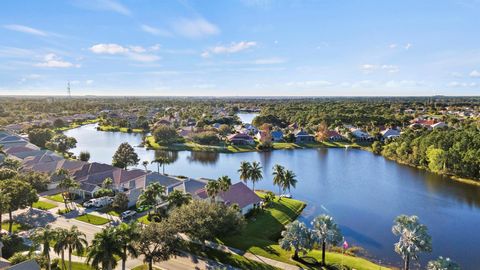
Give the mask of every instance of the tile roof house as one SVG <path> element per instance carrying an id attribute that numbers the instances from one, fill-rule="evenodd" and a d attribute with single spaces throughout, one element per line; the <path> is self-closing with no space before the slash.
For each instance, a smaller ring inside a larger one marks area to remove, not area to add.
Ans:
<path id="1" fill-rule="evenodd" d="M 333 141 L 339 141 L 344 139 L 344 137 L 336 131 L 334 130 L 328 130 L 327 132 L 327 136 L 328 140 Z"/>
<path id="2" fill-rule="evenodd" d="M 271 132 L 272 140 L 272 141 L 277 142 L 283 141 L 283 132 L 279 130 L 275 130 Z"/>
<path id="3" fill-rule="evenodd" d="M 294 132 L 295 139 L 297 143 L 313 142 L 314 141 L 314 137 L 306 132 L 305 130 L 301 129 L 299 129 Z"/>
<path id="4" fill-rule="evenodd" d="M 17 264 L 9 267 L 8 270 L 41 270 L 41 269 L 37 262 L 33 259 L 31 259 Z"/>
<path id="5" fill-rule="evenodd" d="M 241 214 L 246 214 L 253 208 L 259 205 L 262 199 L 253 191 L 242 182 L 239 182 L 231 185 L 228 191 L 219 193 L 216 198 L 216 202 L 222 202 L 228 205 L 237 204 L 241 210 Z M 204 200 L 209 198 L 206 191 L 203 187 L 195 193 L 196 197 Z"/>
<path id="6" fill-rule="evenodd" d="M 254 144 L 254 140 L 250 135 L 243 133 L 237 133 L 235 134 L 234 134 L 227 136 L 227 140 L 233 144 L 238 145 L 243 145 Z"/>
<path id="7" fill-rule="evenodd" d="M 174 190 L 174 186 L 175 187 L 182 184 L 183 182 L 182 180 L 169 176 L 155 172 L 150 172 L 144 176 L 145 178 L 145 187 L 152 183 L 156 182 L 159 183 L 166 188 L 167 192 L 167 194 Z"/>

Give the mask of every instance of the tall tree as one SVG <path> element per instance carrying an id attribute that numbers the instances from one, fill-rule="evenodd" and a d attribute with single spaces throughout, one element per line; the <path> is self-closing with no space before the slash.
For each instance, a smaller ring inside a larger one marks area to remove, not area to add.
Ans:
<path id="1" fill-rule="evenodd" d="M 75 148 L 77 143 L 76 139 L 72 137 L 67 137 L 66 135 L 62 134 L 57 134 L 59 135 L 55 135 L 52 139 L 48 141 L 45 145 L 48 149 L 55 151 L 57 151 L 63 154 L 67 153 L 69 149 Z"/>
<path id="2" fill-rule="evenodd" d="M 292 173 L 294 172 L 290 170 L 286 170 L 283 175 L 282 188 L 284 193 L 285 193 L 287 189 L 290 193 L 290 189 L 293 187 L 294 189 L 296 186 L 297 181 L 295 173 Z"/>
<path id="3" fill-rule="evenodd" d="M 77 251 L 78 254 L 82 254 L 88 244 L 87 240 L 86 239 L 85 233 L 79 231 L 78 227 L 74 225 L 66 233 L 66 237 L 65 241 L 66 245 L 66 249 L 68 250 L 68 254 L 69 258 L 68 257 L 69 265 L 69 270 L 72 270 L 72 263 L 71 256 L 73 252 L 73 251 Z"/>
<path id="4" fill-rule="evenodd" d="M 140 160 L 134 150 L 132 146 L 126 142 L 124 142 L 119 146 L 113 157 L 112 165 L 123 169 L 127 169 L 128 166 L 136 166 Z"/>
<path id="5" fill-rule="evenodd" d="M 51 270 L 51 266 L 50 249 L 51 244 L 55 239 L 56 235 L 56 231 L 52 229 L 50 225 L 46 225 L 48 226 L 36 228 L 33 233 L 31 237 L 31 239 L 36 246 L 42 246 L 42 255 L 46 258 L 47 262 L 47 270 Z"/>
<path id="6" fill-rule="evenodd" d="M 19 160 L 7 157 L 7 158 L 4 159 L 2 164 L 1 165 L 2 168 L 10 169 L 16 171 L 17 171 L 21 168 L 22 164 Z"/>
<path id="7" fill-rule="evenodd" d="M 126 261 L 129 255 L 132 257 L 137 257 L 138 253 L 135 247 L 134 242 L 136 240 L 140 237 L 140 226 L 135 221 L 131 223 L 122 223 L 117 227 L 115 229 L 115 234 L 117 239 L 120 243 L 121 248 L 122 270 L 126 270 Z"/>
<path id="8" fill-rule="evenodd" d="M 28 137 L 30 142 L 42 148 L 44 148 L 46 143 L 51 140 L 53 136 L 53 132 L 49 129 L 41 129 L 35 128 L 37 129 L 31 129 L 28 133 Z"/>
<path id="9" fill-rule="evenodd" d="M 255 192 L 255 183 L 259 181 L 263 178 L 262 169 L 262 165 L 261 167 L 260 163 L 255 161 L 251 164 L 249 173 L 249 177 L 252 183 L 253 192 L 254 190 Z"/>
<path id="10" fill-rule="evenodd" d="M 79 155 L 79 158 L 81 161 L 88 162 L 90 158 L 90 153 L 87 151 L 81 151 Z"/>
<path id="11" fill-rule="evenodd" d="M 412 216 L 400 215 L 395 218 L 393 228 L 392 226 L 392 231 L 394 235 L 399 236 L 399 241 L 395 245 L 395 251 L 401 256 L 404 261 L 404 270 L 408 270 L 410 265 L 410 260 L 418 260 L 418 253 L 423 252 L 431 252 L 432 248 L 431 243 L 431 238 L 428 232 L 428 228 L 424 225 L 420 223 L 417 216 Z"/>
<path id="12" fill-rule="evenodd" d="M 238 171 L 240 175 L 240 180 L 244 181 L 246 184 L 250 178 L 251 165 L 250 163 L 246 161 L 242 161 L 240 165 L 240 167 Z"/>
<path id="13" fill-rule="evenodd" d="M 278 164 L 275 164 L 273 168 L 273 184 L 277 186 L 278 186 L 279 190 L 278 195 L 279 196 L 279 200 L 281 200 L 281 190 L 283 186 L 284 176 L 285 168 L 282 166 Z"/>
<path id="14" fill-rule="evenodd" d="M 220 186 L 218 181 L 216 181 L 212 180 L 207 183 L 205 187 L 205 190 L 207 194 L 210 198 L 212 203 L 214 203 L 216 200 L 216 196 L 219 194 L 220 190 Z"/>
<path id="15" fill-rule="evenodd" d="M 316 140 L 320 142 L 322 142 L 328 139 L 328 126 L 326 122 L 324 121 L 323 121 L 319 124 L 318 129 L 316 135 Z"/>
<path id="16" fill-rule="evenodd" d="M 166 191 L 164 186 L 157 182 L 156 182 L 149 184 L 143 191 L 140 195 L 137 201 L 137 207 L 143 206 L 152 207 L 156 210 L 156 206 L 164 199 L 165 190 Z M 149 211 L 149 215 L 151 214 Z"/>
<path id="17" fill-rule="evenodd" d="M 11 197 L 10 199 L 10 194 L 8 194 L 0 188 L 0 227 L 3 222 L 2 219 L 2 215 L 8 211 L 10 203 Z"/>
<path id="18" fill-rule="evenodd" d="M 182 206 L 182 205 L 190 203 L 192 200 L 192 195 L 189 193 L 184 193 L 179 190 L 175 190 L 169 193 L 168 194 L 167 200 L 168 202 L 168 206 L 170 209 Z"/>
<path id="19" fill-rule="evenodd" d="M 66 208 L 69 208 L 68 205 L 69 202 L 72 203 L 74 198 L 73 190 L 80 188 L 80 184 L 70 176 L 68 171 L 66 175 L 65 172 L 58 172 L 62 174 L 62 178 L 57 187 L 63 190 L 62 194 L 64 202 Z"/>
<path id="20" fill-rule="evenodd" d="M 174 226 L 167 220 L 163 220 L 159 222 L 153 222 L 146 226 L 141 232 L 135 243 L 135 249 L 144 256 L 144 260 L 148 265 L 148 270 L 153 270 L 153 263 L 168 260 L 174 254 L 176 249 L 179 245 L 179 238 L 176 236 L 177 232 Z"/>
<path id="21" fill-rule="evenodd" d="M 101 264 L 101 269 L 107 270 L 111 270 L 117 265 L 117 261 L 115 256 L 122 256 L 122 246 L 119 238 L 116 233 L 116 229 L 112 227 L 106 227 L 100 232 L 95 234 L 94 238 L 91 245 L 88 250 L 87 257 L 87 261 L 93 268 L 98 269 Z"/>
<path id="22" fill-rule="evenodd" d="M 162 156 L 160 157 L 158 157 L 153 160 L 152 163 L 157 163 L 157 171 L 159 174 L 160 168 L 161 166 L 163 170 L 163 174 L 165 174 L 165 165 L 167 165 L 171 163 L 171 161 L 168 157 Z"/>
<path id="23" fill-rule="evenodd" d="M 282 237 L 279 241 L 280 247 L 285 250 L 289 251 L 293 249 L 294 252 L 293 259 L 298 260 L 298 253 L 302 251 L 304 255 L 305 254 L 312 249 L 315 242 L 313 234 L 310 229 L 308 229 L 304 223 L 295 220 L 295 221 L 285 226 L 285 230 L 281 233 Z"/>
<path id="24" fill-rule="evenodd" d="M 9 214 L 9 233 L 12 233 L 13 225 L 13 219 L 12 215 L 13 211 L 30 207 L 33 203 L 38 201 L 38 196 L 36 192 L 30 184 L 19 180 L 4 180 L 0 182 L 0 192 L 6 195 L 3 199 L 8 199 L 8 204 L 6 207 Z"/>
<path id="25" fill-rule="evenodd" d="M 230 177 L 229 177 L 225 175 L 219 178 L 218 177 L 218 181 L 220 188 L 221 191 L 225 192 L 229 190 L 232 183 Z"/>
<path id="26" fill-rule="evenodd" d="M 332 217 L 327 215 L 321 215 L 312 220 L 313 231 L 317 239 L 320 243 L 322 247 L 322 265 L 326 265 L 325 262 L 325 251 L 327 245 L 336 245 L 342 241 L 342 236 L 339 228 Z"/>
<path id="27" fill-rule="evenodd" d="M 55 232 L 55 239 L 53 248 L 55 253 L 61 255 L 61 261 L 62 265 L 61 270 L 65 270 L 66 267 L 65 262 L 65 250 L 67 247 L 67 243 L 68 229 L 58 228 Z"/>
<path id="28" fill-rule="evenodd" d="M 145 171 L 146 172 L 148 172 L 148 167 L 149 161 L 148 160 L 144 160 L 142 163 L 143 167 L 144 165 Z"/>

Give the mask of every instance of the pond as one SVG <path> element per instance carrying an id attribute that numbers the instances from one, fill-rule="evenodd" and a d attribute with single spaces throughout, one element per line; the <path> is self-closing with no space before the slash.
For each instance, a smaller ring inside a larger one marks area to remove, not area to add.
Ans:
<path id="1" fill-rule="evenodd" d="M 256 113 L 253 113 L 241 112 L 237 114 L 237 115 L 243 123 L 246 123 L 251 124 L 254 118 L 258 115 L 260 114 Z"/>
<path id="2" fill-rule="evenodd" d="M 399 214 L 418 215 L 422 223 L 426 224 L 433 239 L 433 251 L 431 255 L 421 257 L 423 266 L 428 259 L 440 256 L 450 257 L 460 263 L 463 269 L 477 269 L 480 264 L 479 248 L 480 238 L 480 188 L 452 181 L 451 179 L 399 164 L 362 150 L 333 149 L 280 150 L 262 153 L 258 152 L 238 153 L 233 154 L 193 152 L 184 151 L 170 153 L 176 162 L 166 166 L 166 173 L 194 177 L 218 178 L 223 175 L 229 175 L 233 181 L 238 181 L 238 168 L 241 161 L 260 161 L 263 167 L 264 180 L 257 184 L 255 188 L 268 189 L 277 192 L 277 188 L 272 185 L 272 167 L 276 164 L 280 164 L 296 173 L 298 181 L 297 187 L 290 192 L 294 197 L 309 203 L 300 219 L 308 223 L 317 215 L 325 213 L 333 216 L 339 224 L 348 243 L 363 246 L 375 260 L 382 259 L 382 263 L 400 265 L 402 259 L 393 251 L 393 245 L 396 239 L 391 232 L 392 221 Z M 72 151 L 77 154 L 82 150 L 88 150 L 91 155 L 91 160 L 110 164 L 113 154 L 121 142 L 128 142 L 133 146 L 139 145 L 143 135 L 112 132 L 100 132 L 95 130 L 95 125 L 88 125 L 67 131 L 66 135 L 75 137 L 78 141 L 77 148 Z M 155 159 L 156 152 L 137 147 L 135 149 L 142 161 Z M 156 165 L 150 165 L 150 170 L 157 170 Z"/>

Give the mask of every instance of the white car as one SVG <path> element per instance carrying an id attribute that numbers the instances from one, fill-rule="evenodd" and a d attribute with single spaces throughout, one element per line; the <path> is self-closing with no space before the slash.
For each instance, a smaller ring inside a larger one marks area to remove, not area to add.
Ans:
<path id="1" fill-rule="evenodd" d="M 136 211 L 132 210 L 129 210 L 125 211 L 121 213 L 121 217 L 123 220 L 128 219 L 134 217 L 137 213 Z"/>
<path id="2" fill-rule="evenodd" d="M 281 195 L 280 196 L 280 197 L 285 198 L 292 198 L 292 195 L 290 194 L 283 194 Z"/>
<path id="3" fill-rule="evenodd" d="M 91 199 L 83 203 L 83 206 L 87 208 L 90 208 L 95 206 L 96 201 L 95 199 Z"/>

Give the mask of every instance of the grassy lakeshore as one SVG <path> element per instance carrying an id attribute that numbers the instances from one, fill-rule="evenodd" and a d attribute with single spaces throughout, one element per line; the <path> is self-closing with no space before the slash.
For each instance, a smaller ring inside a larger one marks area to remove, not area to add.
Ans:
<path id="1" fill-rule="evenodd" d="M 249 220 L 245 229 L 240 234 L 218 240 L 222 243 L 232 247 L 247 251 L 251 253 L 302 267 L 306 269 L 315 269 L 310 266 L 291 260 L 292 252 L 286 251 L 280 248 L 278 241 L 281 232 L 285 225 L 295 220 L 301 213 L 306 204 L 298 200 L 282 198 L 280 202 L 276 199 L 271 206 L 254 218 Z M 351 268 L 362 270 L 367 270 L 388 269 L 362 258 L 350 256 L 332 252 L 327 252 L 326 259 L 328 264 L 343 264 Z M 305 258 L 313 258 L 319 262 L 321 259 L 321 251 L 317 250 L 313 250 L 306 255 Z M 263 197 L 263 192 L 258 194 Z"/>
<path id="2" fill-rule="evenodd" d="M 123 127 L 114 126 L 106 125 L 99 125 L 97 128 L 97 130 L 101 131 L 110 132 L 114 132 L 133 133 L 142 133 L 146 132 L 142 129 L 140 129 L 134 128 L 129 130 L 129 128 Z"/>
<path id="3" fill-rule="evenodd" d="M 178 143 L 167 145 L 161 145 L 156 143 L 153 136 L 149 136 L 145 139 L 148 141 L 148 148 L 155 150 L 186 151 L 220 152 L 221 153 L 235 153 L 248 152 L 261 151 L 256 148 L 256 145 L 229 145 L 224 143 L 220 143 L 216 145 L 204 145 L 193 142 Z M 295 149 L 316 148 L 343 148 L 347 147 L 354 148 L 360 148 L 363 146 L 355 143 L 341 142 L 315 142 L 302 144 L 298 143 L 276 142 L 273 145 L 273 150 Z"/>
<path id="4" fill-rule="evenodd" d="M 54 131 L 66 131 L 72 129 L 77 128 L 84 125 L 97 123 L 99 121 L 98 117 L 97 119 L 88 120 L 82 121 L 84 122 L 75 123 L 71 123 L 67 126 L 59 128 L 55 128 Z"/>

